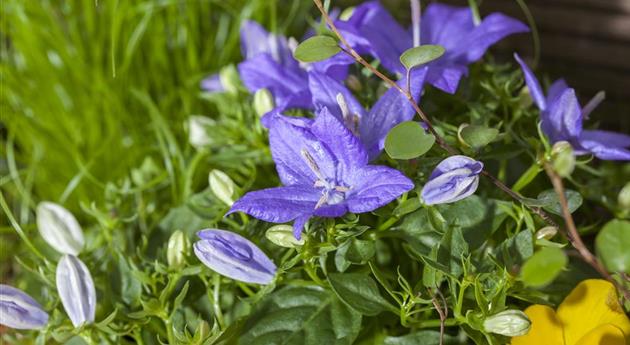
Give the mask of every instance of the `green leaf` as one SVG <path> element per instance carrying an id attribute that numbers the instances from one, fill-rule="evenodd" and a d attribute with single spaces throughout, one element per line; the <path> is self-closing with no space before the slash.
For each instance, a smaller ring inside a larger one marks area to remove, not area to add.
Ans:
<path id="1" fill-rule="evenodd" d="M 389 302 L 382 297 L 375 281 L 369 276 L 358 273 L 332 273 L 327 277 L 333 290 L 342 301 L 355 310 L 365 315 L 376 315 L 383 311 L 395 309 Z"/>
<path id="2" fill-rule="evenodd" d="M 400 57 L 401 62 L 407 69 L 411 69 L 418 66 L 425 64 L 436 59 L 440 57 L 444 54 L 445 50 L 442 46 L 436 45 L 422 45 L 420 46 L 411 48 L 402 53 Z"/>
<path id="3" fill-rule="evenodd" d="M 338 271 L 343 272 L 352 264 L 364 264 L 375 255 L 375 246 L 373 241 L 359 240 L 355 238 L 351 238 L 341 245 L 335 254 L 335 265 Z"/>
<path id="4" fill-rule="evenodd" d="M 294 53 L 294 57 L 298 60 L 304 62 L 314 62 L 324 60 L 336 54 L 341 51 L 336 40 L 329 36 L 320 35 L 309 38 L 298 45 Z"/>
<path id="5" fill-rule="evenodd" d="M 361 324 L 361 315 L 341 302 L 334 294 L 319 287 L 305 287 L 288 287 L 275 292 L 264 299 L 259 307 L 247 321 L 237 336 L 238 344 L 249 345 L 288 344 L 292 345 L 313 344 L 349 345 L 353 343 L 359 332 Z"/>
<path id="6" fill-rule="evenodd" d="M 562 211 L 559 200 L 558 196 L 553 189 L 549 189 L 540 193 L 537 198 L 539 202 L 541 202 L 543 208 L 548 211 L 558 215 L 562 215 Z M 570 213 L 572 213 L 582 205 L 583 199 L 579 192 L 573 190 L 567 189 L 565 192 L 565 196 L 567 200 L 568 206 Z"/>
<path id="7" fill-rule="evenodd" d="M 611 271 L 618 272 L 630 273 L 630 222 L 621 220 L 611 220 L 604 226 L 597 236 L 596 241 L 596 247 L 597 253 L 606 267 Z"/>
<path id="8" fill-rule="evenodd" d="M 447 271 L 445 272 L 457 277 L 463 273 L 462 262 L 463 258 L 468 254 L 468 246 L 464 238 L 460 227 L 451 226 L 446 231 L 440 243 L 437 255 L 437 261 L 447 267 Z"/>
<path id="9" fill-rule="evenodd" d="M 427 152 L 433 145 L 435 141 L 435 137 L 431 134 L 426 132 L 419 123 L 411 121 L 407 121 L 399 124 L 390 130 L 385 140 L 385 150 L 390 157 L 394 159 L 412 159 L 420 156 Z"/>
<path id="10" fill-rule="evenodd" d="M 527 285 L 537 287 L 545 286 L 546 285 L 553 281 L 566 265 L 568 261 L 567 257 L 562 250 L 554 247 L 546 247 L 537 252 L 526 261 L 521 270 L 521 278 L 525 283 Z"/>
<path id="11" fill-rule="evenodd" d="M 382 344 L 385 345 L 415 345 L 419 344 L 426 345 L 436 345 L 441 344 L 440 339 L 440 331 L 424 330 L 420 331 L 401 336 L 389 336 L 385 337 Z M 446 334 L 445 333 L 443 345 L 451 345 L 460 344 L 457 337 Z"/>
<path id="12" fill-rule="evenodd" d="M 516 265 L 520 265 L 527 259 L 533 255 L 534 245 L 533 233 L 527 229 L 520 232 L 514 236 L 502 242 L 496 249 L 496 257 L 509 269 Z"/>
<path id="13" fill-rule="evenodd" d="M 469 125 L 462 128 L 458 133 L 461 140 L 466 145 L 476 150 L 482 148 L 492 142 L 497 136 L 500 132 L 495 128 L 490 128 L 482 126 L 474 125 Z"/>

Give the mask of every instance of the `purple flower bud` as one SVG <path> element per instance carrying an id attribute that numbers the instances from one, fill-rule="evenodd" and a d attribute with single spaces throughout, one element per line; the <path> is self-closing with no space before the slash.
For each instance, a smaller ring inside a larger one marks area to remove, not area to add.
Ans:
<path id="1" fill-rule="evenodd" d="M 233 279 L 249 283 L 267 284 L 271 283 L 275 276 L 276 270 L 276 265 L 254 244 L 245 238 L 239 235 L 228 231 L 215 229 L 207 229 L 198 232 L 198 236 L 202 239 L 194 244 L 194 251 L 197 257 L 207 266 L 218 273 Z"/>
<path id="2" fill-rule="evenodd" d="M 469 196 L 475 192 L 478 186 L 479 180 L 479 174 L 483 168 L 483 163 L 462 155 L 456 155 L 447 158 L 438 164 L 423 188 L 421 194 L 424 201 L 427 205 L 450 203 L 460 200 Z"/>
<path id="3" fill-rule="evenodd" d="M 42 328 L 47 324 L 49 316 L 42 308 L 41 305 L 28 295 L 19 289 L 6 285 L 0 283 L 0 324 L 11 328 L 27 330 L 30 329 L 38 329 Z"/>
<path id="4" fill-rule="evenodd" d="M 77 257 L 70 255 L 64 255 L 59 261 L 56 272 L 56 282 L 58 292 L 65 310 L 76 328 L 86 323 L 92 323 L 95 317 L 96 303 L 96 294 L 94 284 L 90 272 L 82 261 Z"/>

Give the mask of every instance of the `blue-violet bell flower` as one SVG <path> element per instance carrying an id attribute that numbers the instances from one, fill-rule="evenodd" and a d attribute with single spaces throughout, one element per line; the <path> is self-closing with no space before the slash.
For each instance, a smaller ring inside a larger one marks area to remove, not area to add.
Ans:
<path id="1" fill-rule="evenodd" d="M 400 55 L 409 48 L 421 45 L 439 45 L 445 48 L 445 54 L 438 59 L 414 70 L 412 83 L 428 83 L 448 93 L 455 93 L 462 76 L 467 75 L 468 65 L 480 59 L 489 47 L 510 34 L 528 32 L 529 28 L 520 21 L 499 13 L 492 13 L 476 25 L 470 7 L 457 7 L 436 3 L 432 3 L 427 6 L 418 24 L 419 13 L 412 13 L 413 22 L 411 30 L 405 30 L 378 1 L 371 1 L 359 6 L 354 10 L 351 20 L 358 21 L 354 26 L 358 34 L 368 41 L 373 55 L 380 60 L 381 64 L 390 72 L 404 74 L 406 70 L 399 59 Z M 412 12 L 419 12 L 419 6 L 412 6 Z"/>
<path id="2" fill-rule="evenodd" d="M 566 141 L 570 143 L 576 155 L 591 154 L 602 160 L 630 160 L 630 135 L 601 130 L 583 130 L 583 121 L 603 98 L 596 98 L 581 108 L 574 89 L 568 87 L 565 81 L 560 79 L 551 84 L 545 98 L 540 84 L 538 80 L 530 69 L 516 53 L 515 58 L 522 68 L 527 86 L 534 102 L 540 110 L 541 124 L 542 130 L 552 143 Z"/>
<path id="3" fill-rule="evenodd" d="M 430 176 L 428 181 L 424 186 L 421 192 L 421 196 L 425 204 L 429 205 L 451 203 L 465 198 L 473 194 L 477 189 L 479 182 L 479 175 L 483 168 L 483 163 L 462 155 L 455 155 L 447 158 L 438 164 Z"/>
<path id="4" fill-rule="evenodd" d="M 312 109 L 312 104 L 308 84 L 307 70 L 315 70 L 338 79 L 343 79 L 347 74 L 347 65 L 351 64 L 354 60 L 335 56 L 325 61 L 308 64 L 297 61 L 292 55 L 298 43 L 296 40 L 268 32 L 258 23 L 248 20 L 243 23 L 240 33 L 241 37 L 241 52 L 245 60 L 238 65 L 239 75 L 247 89 L 252 93 L 264 88 L 270 91 L 275 100 L 276 108 L 280 111 L 290 108 Z M 207 91 L 214 92 L 223 90 L 218 75 L 212 75 L 202 81 L 201 86 Z"/>
<path id="5" fill-rule="evenodd" d="M 70 255 L 63 255 L 57 266 L 56 275 L 56 283 L 58 292 L 62 303 L 67 314 L 75 327 L 79 327 L 84 324 L 94 323 L 96 308 L 96 292 L 92 277 L 86 265 L 77 257 Z"/>
<path id="6" fill-rule="evenodd" d="M 216 229 L 205 229 L 197 233 L 201 240 L 194 244 L 194 251 L 199 260 L 214 271 L 229 278 L 247 283 L 268 284 L 272 282 L 275 276 L 277 268 L 275 264 L 253 243 L 245 238 L 235 233 L 228 231 Z"/>
<path id="7" fill-rule="evenodd" d="M 322 108 L 313 121 L 307 121 L 278 116 L 271 120 L 269 133 L 270 147 L 277 171 L 284 186 L 249 192 L 235 202 L 228 214 L 240 211 L 262 220 L 274 223 L 283 223 L 294 221 L 294 236 L 300 239 L 303 228 L 308 219 L 314 216 L 334 218 L 342 216 L 348 212 L 357 213 L 369 212 L 390 202 L 414 187 L 413 182 L 398 171 L 389 167 L 368 165 L 368 154 L 359 139 L 336 117 L 329 112 L 327 108 Z"/>
<path id="8" fill-rule="evenodd" d="M 15 329 L 28 330 L 41 329 L 48 323 L 49 315 L 43 309 L 41 305 L 30 296 L 24 292 L 16 288 L 4 284 L 0 284 L 0 324 Z"/>
<path id="9" fill-rule="evenodd" d="M 392 87 L 382 95 L 369 111 L 363 108 L 360 103 L 342 83 L 324 74 L 312 70 L 309 74 L 309 86 L 312 96 L 313 104 L 316 110 L 326 108 L 359 138 L 366 149 L 370 160 L 375 159 L 383 149 L 385 139 L 389 131 L 398 124 L 405 121 L 409 121 L 415 116 L 415 110 L 405 95 Z M 411 94 L 415 102 L 419 101 L 422 85 L 414 82 L 411 86 Z M 405 85 L 405 78 L 398 82 L 401 86 Z"/>

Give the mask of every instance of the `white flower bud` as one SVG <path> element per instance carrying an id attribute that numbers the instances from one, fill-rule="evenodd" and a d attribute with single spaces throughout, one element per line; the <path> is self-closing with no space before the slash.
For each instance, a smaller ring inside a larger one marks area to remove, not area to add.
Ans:
<path id="1" fill-rule="evenodd" d="M 257 90 L 254 96 L 254 108 L 257 115 L 261 117 L 270 111 L 275 107 L 273 96 L 269 90 L 264 88 Z"/>
<path id="2" fill-rule="evenodd" d="M 552 226 L 546 226 L 537 231 L 535 236 L 537 240 L 545 239 L 548 240 L 552 238 L 556 235 L 558 231 L 556 227 Z"/>
<path id="3" fill-rule="evenodd" d="M 59 295 L 65 310 L 71 320 L 74 327 L 79 327 L 84 324 L 94 322 L 96 307 L 96 296 L 95 287 L 90 272 L 84 263 L 76 257 L 71 255 L 64 255 L 59 262 L 56 271 L 56 284 Z"/>
<path id="4" fill-rule="evenodd" d="M 276 245 L 287 248 L 294 248 L 298 246 L 302 246 L 305 242 L 303 237 L 299 240 L 296 239 L 293 233 L 294 230 L 292 226 L 288 225 L 276 225 L 271 227 L 267 230 L 265 234 L 266 238 Z"/>
<path id="5" fill-rule="evenodd" d="M 507 310 L 491 316 L 485 319 L 483 325 L 485 331 L 510 337 L 519 336 L 527 334 L 531 326 L 531 322 L 525 313 L 520 310 Z"/>
<path id="6" fill-rule="evenodd" d="M 565 141 L 559 141 L 554 144 L 552 148 L 551 154 L 552 164 L 555 171 L 562 177 L 566 177 L 570 176 L 573 171 L 575 167 L 575 158 L 572 147 L 569 142 Z"/>
<path id="7" fill-rule="evenodd" d="M 201 148 L 208 145 L 212 143 L 212 139 L 208 134 L 208 128 L 214 125 L 214 121 L 208 117 L 202 116 L 194 115 L 189 117 L 188 122 L 188 136 L 189 142 L 193 147 L 197 148 Z"/>
<path id="8" fill-rule="evenodd" d="M 237 69 L 232 65 L 228 65 L 230 66 L 223 67 L 219 73 L 220 81 L 227 93 L 235 94 L 238 93 L 239 86 L 240 80 Z"/>
<path id="9" fill-rule="evenodd" d="M 185 263 L 185 258 L 189 255 L 190 249 L 190 241 L 186 235 L 180 230 L 177 230 L 170 236 L 167 247 L 167 260 L 169 267 L 175 269 L 183 267 Z"/>
<path id="10" fill-rule="evenodd" d="M 74 216 L 66 209 L 60 205 L 50 202 L 41 202 L 37 207 L 37 225 L 40 233 L 46 242 L 57 251 L 62 254 L 78 255 L 84 247 L 84 238 L 82 229 Z"/>
<path id="11" fill-rule="evenodd" d="M 218 199 L 225 203 L 226 205 L 231 206 L 234 202 L 233 197 L 235 189 L 235 184 L 229 176 L 223 172 L 215 169 L 210 172 L 209 177 L 209 184 L 212 191 Z"/>

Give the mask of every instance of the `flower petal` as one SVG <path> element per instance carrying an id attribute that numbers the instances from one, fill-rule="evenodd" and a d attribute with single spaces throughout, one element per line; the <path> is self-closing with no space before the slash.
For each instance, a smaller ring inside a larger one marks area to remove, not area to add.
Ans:
<path id="1" fill-rule="evenodd" d="M 585 150 L 593 154 L 598 158 L 604 160 L 630 160 L 630 150 L 626 148 L 630 146 L 630 136 L 624 134 L 600 130 L 586 130 L 581 133 L 579 140 L 579 145 Z"/>
<path id="2" fill-rule="evenodd" d="M 359 131 L 361 140 L 368 152 L 370 160 L 375 159 L 382 151 L 387 134 L 393 127 L 402 122 L 411 120 L 416 113 L 406 96 L 401 93 L 396 89 L 392 87 L 378 100 L 366 115 L 360 120 L 359 127 Z M 412 71 L 411 93 L 415 101 L 419 102 L 427 69 L 428 68 L 417 68 Z M 406 88 L 406 79 L 404 78 L 397 83 Z"/>
<path id="3" fill-rule="evenodd" d="M 268 32 L 261 25 L 254 21 L 246 20 L 242 25 L 240 32 L 241 44 L 241 50 L 243 57 L 247 60 L 255 57 L 261 54 L 268 54 L 277 62 L 282 66 L 289 68 L 299 68 L 299 63 L 293 58 L 291 49 L 289 47 L 287 39 L 283 36 L 276 35 Z"/>
<path id="4" fill-rule="evenodd" d="M 201 81 L 201 88 L 206 91 L 212 93 L 225 91 L 225 89 L 222 84 L 220 79 L 220 75 L 218 74 L 214 74 L 207 77 Z"/>
<path id="5" fill-rule="evenodd" d="M 335 178 L 347 176 L 353 173 L 367 164 L 368 160 L 367 154 L 360 140 L 337 118 L 330 113 L 327 108 L 323 108 L 318 114 L 311 128 L 311 132 L 323 143 L 334 156 L 337 163 Z"/>
<path id="6" fill-rule="evenodd" d="M 564 91 L 569 88 L 565 80 L 563 79 L 559 79 L 555 81 L 554 81 L 550 87 L 549 88 L 547 94 L 546 102 L 547 104 L 551 104 L 555 102 L 559 96 L 561 96 Z"/>
<path id="7" fill-rule="evenodd" d="M 371 1 L 356 7 L 354 11 L 357 12 L 355 24 L 363 37 L 369 42 L 372 52 L 380 61 L 383 66 L 390 71 L 403 73 L 405 70 L 400 62 L 399 57 L 404 51 L 412 46 L 412 38 L 409 32 L 404 29 L 378 1 Z"/>
<path id="8" fill-rule="evenodd" d="M 40 202 L 37 207 L 37 225 L 40 233 L 47 243 L 57 251 L 62 254 L 78 255 L 84 247 L 84 238 L 82 229 L 78 222 L 72 213 L 60 205 L 50 202 Z"/>
<path id="9" fill-rule="evenodd" d="M 435 168 L 428 181 L 422 189 L 421 194 L 423 200 L 427 205 L 450 203 L 466 198 L 475 192 L 478 186 L 479 180 L 479 174 L 483 168 L 484 164 L 466 156 L 457 155 L 449 157 L 444 160 Z"/>
<path id="10" fill-rule="evenodd" d="M 458 46 L 462 44 L 462 40 L 472 32 L 474 28 L 471 10 L 467 7 L 458 7 L 435 3 L 431 3 L 427 7 L 422 16 L 421 23 L 421 40 L 422 44 L 435 44 L 443 46 L 448 54 L 452 51 L 457 50 Z"/>
<path id="11" fill-rule="evenodd" d="M 562 324 L 558 318 L 555 312 L 551 307 L 543 305 L 531 305 L 524 311 L 532 323 L 529 331 L 526 335 L 514 337 L 511 338 L 511 345 L 532 345 L 536 344 L 555 345 L 565 345 L 563 334 Z"/>
<path id="12" fill-rule="evenodd" d="M 313 103 L 317 111 L 324 107 L 328 108 L 328 111 L 340 120 L 344 121 L 341 109 L 337 100 L 337 95 L 342 94 L 349 109 L 350 115 L 356 115 L 360 118 L 364 116 L 365 110 L 348 89 L 344 85 L 330 77 L 318 72 L 312 71 L 309 74 L 309 88 L 313 98 Z"/>
<path id="13" fill-rule="evenodd" d="M 56 272 L 56 284 L 59 295 L 65 310 L 75 327 L 79 327 L 84 324 L 94 322 L 96 307 L 96 294 L 94 284 L 90 272 L 84 263 L 77 257 L 70 255 L 64 255 L 59 261 Z"/>
<path id="14" fill-rule="evenodd" d="M 248 89 L 252 93 L 262 88 L 267 88 L 275 97 L 277 106 L 282 109 L 293 107 L 309 109 L 311 106 L 311 97 L 307 85 L 307 73 L 299 68 L 287 68 L 281 65 L 277 62 L 267 53 L 263 53 L 242 62 L 238 66 L 239 74 L 244 84 Z"/>
<path id="15" fill-rule="evenodd" d="M 310 186 L 284 186 L 254 191 L 250 192 L 244 195 L 241 199 L 237 200 L 227 214 L 238 212 L 243 212 L 261 220 L 274 223 L 283 223 L 291 221 L 301 216 L 308 215 L 312 215 L 316 205 L 322 195 L 317 189 Z"/>
<path id="16" fill-rule="evenodd" d="M 605 324 L 595 328 L 590 331 L 574 344 L 577 345 L 591 345 L 595 344 L 610 345 L 627 345 L 623 332 L 617 327 L 613 325 L 609 324 Z"/>
<path id="17" fill-rule="evenodd" d="M 540 110 L 546 110 L 547 104 L 545 97 L 540 84 L 538 80 L 534 74 L 524 61 L 520 57 L 516 52 L 514 55 L 514 57 L 519 64 L 523 72 L 526 84 L 529 90 L 531 96 L 534 101 L 537 105 Z"/>
<path id="18" fill-rule="evenodd" d="M 367 166 L 355 172 L 351 178 L 347 182 L 351 187 L 346 200 L 350 212 L 359 213 L 369 212 L 387 204 L 415 187 L 412 181 L 399 171 L 385 166 Z"/>
<path id="19" fill-rule="evenodd" d="M 456 57 L 457 61 L 468 64 L 479 60 L 490 46 L 509 35 L 519 33 L 529 32 L 529 28 L 521 22 L 515 19 L 499 13 L 493 13 L 484 18 L 482 22 L 466 35 L 463 38 L 458 46 L 454 49 L 453 53 Z"/>
<path id="20" fill-rule="evenodd" d="M 574 90 L 570 88 L 564 90 L 561 95 L 557 97 L 553 103 L 548 104 L 548 110 L 541 112 L 543 130 L 551 131 L 550 133 L 546 133 L 554 143 L 561 140 L 573 141 L 571 140 L 579 137 L 582 130 L 582 119 L 581 108 L 579 104 Z"/>
<path id="21" fill-rule="evenodd" d="M 615 287 L 609 281 L 598 279 L 589 279 L 579 283 L 564 300 L 559 307 L 557 312 L 559 321 L 564 325 L 564 333 L 566 344 L 575 344 L 591 330 L 605 324 L 610 324 L 616 326 L 626 335 L 630 335 L 630 321 L 623 311 L 622 307 L 619 303 Z"/>
<path id="22" fill-rule="evenodd" d="M 467 67 L 457 64 L 449 64 L 441 65 L 439 60 L 435 63 L 430 65 L 426 78 L 427 82 L 447 93 L 454 94 L 457 89 L 461 78 L 468 73 Z"/>
<path id="23" fill-rule="evenodd" d="M 619 147 L 621 148 L 630 147 L 630 135 L 619 133 L 601 130 L 584 130 L 581 134 L 580 138 L 581 142 L 582 140 L 598 142 L 605 145 L 612 147 Z"/>
<path id="24" fill-rule="evenodd" d="M 309 165 L 304 156 L 302 151 L 305 150 L 311 155 L 321 172 L 324 176 L 334 178 L 336 175 L 336 159 L 329 149 L 316 138 L 311 132 L 309 128 L 303 126 L 313 122 L 300 121 L 296 122 L 292 118 L 276 115 L 276 118 L 270 118 L 268 122 L 270 128 L 269 135 L 270 149 L 280 178 L 284 185 L 312 185 L 319 178 Z"/>
<path id="25" fill-rule="evenodd" d="M 43 328 L 48 322 L 49 316 L 43 309 L 41 305 L 30 296 L 24 292 L 16 288 L 4 284 L 0 284 L 0 324 L 15 329 L 23 329 L 23 330 Z"/>
<path id="26" fill-rule="evenodd" d="M 216 229 L 206 229 L 197 233 L 201 240 L 194 244 L 194 251 L 197 257 L 207 266 L 218 273 L 233 279 L 249 283 L 267 284 L 272 282 L 275 276 L 277 266 L 256 245 L 247 239 L 235 233 L 228 231 Z"/>

